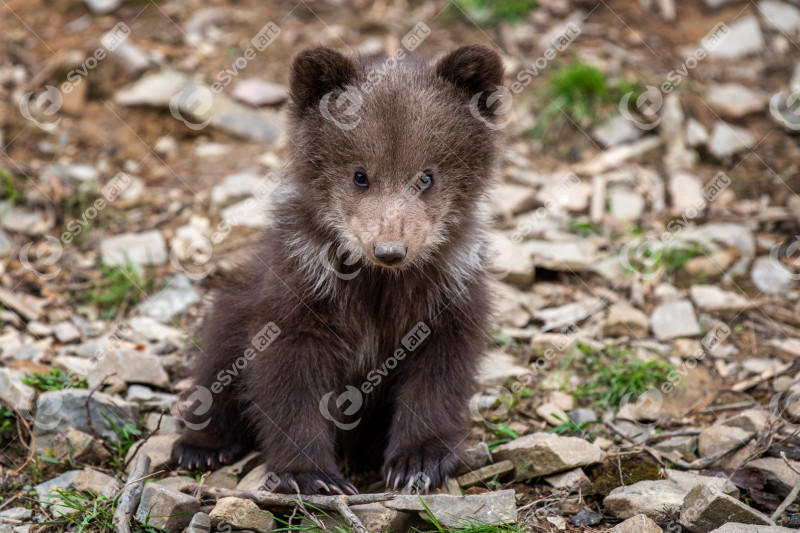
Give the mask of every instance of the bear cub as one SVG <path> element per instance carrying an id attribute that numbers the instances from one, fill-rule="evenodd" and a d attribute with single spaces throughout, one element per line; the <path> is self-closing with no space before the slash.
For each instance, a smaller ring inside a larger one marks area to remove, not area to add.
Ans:
<path id="1" fill-rule="evenodd" d="M 176 413 L 185 426 L 173 449 L 173 459 L 187 469 L 214 469 L 235 461 L 252 449 L 258 449 L 269 474 L 264 489 L 288 493 L 357 493 L 344 474 L 377 469 L 389 488 L 428 491 L 442 486 L 459 468 L 459 448 L 467 436 L 466 417 L 489 322 L 491 307 L 486 266 L 485 200 L 502 152 L 496 105 L 504 70 L 500 56 L 485 46 L 461 46 L 435 62 L 409 56 L 380 61 L 346 56 L 323 46 L 296 55 L 291 66 L 288 120 L 288 162 L 273 196 L 271 225 L 240 267 L 215 293 L 212 306 L 203 318 L 194 362 L 194 386 L 183 394 Z"/>

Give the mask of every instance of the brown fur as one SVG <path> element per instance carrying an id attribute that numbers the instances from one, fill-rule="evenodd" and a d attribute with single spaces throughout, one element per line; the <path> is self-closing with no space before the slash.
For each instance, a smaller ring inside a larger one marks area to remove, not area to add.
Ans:
<path id="1" fill-rule="evenodd" d="M 343 459 L 356 466 L 377 466 L 389 486 L 408 486 L 420 481 L 423 489 L 439 487 L 457 468 L 459 446 L 466 436 L 465 415 L 485 337 L 490 305 L 483 266 L 478 259 L 485 229 L 478 208 L 492 180 L 500 151 L 498 133 L 476 118 L 469 107 L 472 96 L 481 91 L 480 106 L 502 81 L 501 58 L 484 46 L 461 47 L 434 64 L 408 57 L 365 92 L 363 86 L 384 64 L 349 58 L 324 47 L 301 52 L 292 64 L 289 159 L 273 228 L 267 231 L 234 281 L 216 293 L 213 309 L 203 322 L 195 379 L 197 385 L 182 403 L 180 415 L 188 424 L 172 454 L 186 468 L 214 468 L 234 460 L 254 446 L 260 450 L 275 483 L 267 488 L 284 492 L 355 491 L 338 466 Z M 281 333 L 227 384 L 200 404 L 213 384 L 251 346 L 251 340 L 271 321 Z M 363 385 L 403 344 L 403 338 L 423 321 L 431 335 L 383 375 L 375 389 L 365 394 Z M 403 242 L 409 251 L 400 264 L 384 266 L 373 255 L 375 244 L 383 241 Z M 407 198 L 402 192 L 423 170 L 434 173 L 434 186 Z M 362 89 L 357 117 L 338 104 L 342 94 L 356 86 Z M 357 388 L 363 405 L 357 408 L 338 395 Z M 352 173 L 359 168 L 368 175 L 369 188 L 355 186 Z M 319 111 L 326 97 L 330 116 L 355 128 L 341 129 Z M 480 108 L 489 121 L 493 114 Z"/>

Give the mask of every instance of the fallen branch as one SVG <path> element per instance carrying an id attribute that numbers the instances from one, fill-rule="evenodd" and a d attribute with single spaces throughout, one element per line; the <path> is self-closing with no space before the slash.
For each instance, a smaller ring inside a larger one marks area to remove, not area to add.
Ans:
<path id="1" fill-rule="evenodd" d="M 759 384 L 782 374 L 790 370 L 794 364 L 794 360 L 784 364 L 771 367 L 760 374 L 732 385 L 731 390 L 735 392 L 742 392 Z"/>
<path id="2" fill-rule="evenodd" d="M 151 460 L 147 454 L 136 455 L 130 475 L 128 477 L 129 482 L 126 484 L 117 496 L 118 501 L 113 516 L 113 521 L 114 531 L 118 533 L 130 533 L 130 521 L 137 509 L 143 492 L 144 480 L 148 477 L 147 472 L 150 466 Z"/>
<path id="3" fill-rule="evenodd" d="M 338 512 L 357 533 L 369 533 L 349 506 L 386 501 L 393 499 L 395 495 L 391 493 L 325 496 L 321 495 L 290 495 L 278 494 L 266 491 L 246 491 L 205 486 L 193 482 L 182 489 L 183 492 L 192 493 L 214 498 L 232 497 L 248 499 L 262 506 L 278 508 L 297 507 L 301 504 L 307 504 L 322 510 Z"/>
<path id="4" fill-rule="evenodd" d="M 791 491 L 771 516 L 771 520 L 777 524 L 777 521 L 782 514 L 797 498 L 800 493 L 800 477 L 798 477 Z M 782 452 L 781 457 L 788 468 L 799 475 L 800 474 L 791 464 Z"/>

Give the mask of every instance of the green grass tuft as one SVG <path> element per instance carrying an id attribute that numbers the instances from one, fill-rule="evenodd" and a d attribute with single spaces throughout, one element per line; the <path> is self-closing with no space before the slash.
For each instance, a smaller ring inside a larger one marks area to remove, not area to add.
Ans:
<path id="1" fill-rule="evenodd" d="M 630 394 L 637 396 L 647 391 L 649 386 L 656 386 L 668 381 L 671 373 L 675 371 L 674 367 L 665 361 L 656 360 L 647 362 L 636 359 L 631 353 L 625 350 L 607 348 L 602 350 L 598 357 L 586 357 L 590 377 L 589 383 L 579 388 L 575 396 L 590 399 L 595 406 L 618 408 L 625 397 Z"/>
<path id="2" fill-rule="evenodd" d="M 152 288 L 153 280 L 149 278 L 145 278 L 138 268 L 127 259 L 123 266 L 117 266 L 101 265 L 100 269 L 101 277 L 94 285 L 88 294 L 88 303 L 96 305 L 100 308 L 102 317 L 107 319 L 112 318 L 121 310 L 142 300 Z"/>
<path id="3" fill-rule="evenodd" d="M 113 525 L 113 516 L 116 500 L 102 496 L 95 496 L 87 492 L 71 490 L 59 490 L 53 492 L 51 497 L 52 501 L 37 503 L 54 504 L 76 510 L 75 514 L 61 515 L 56 519 L 45 524 L 60 526 L 60 531 L 69 531 L 75 533 L 110 533 L 114 530 Z M 132 533 L 168 533 L 162 528 L 149 524 L 149 516 L 146 524 L 131 521 Z"/>
<path id="4" fill-rule="evenodd" d="M 42 392 L 49 391 L 73 388 L 88 388 L 88 384 L 85 377 L 71 377 L 61 370 L 53 369 L 47 374 L 42 374 L 38 372 L 28 373 L 25 377 L 21 378 L 22 382 Z"/>
<path id="5" fill-rule="evenodd" d="M 454 0 L 454 5 L 453 14 L 457 16 L 461 16 L 465 15 L 478 24 L 491 25 L 495 25 L 504 22 L 515 24 L 525 19 L 529 12 L 537 7 L 537 0 L 500 0 L 496 1 L 486 0 Z"/>

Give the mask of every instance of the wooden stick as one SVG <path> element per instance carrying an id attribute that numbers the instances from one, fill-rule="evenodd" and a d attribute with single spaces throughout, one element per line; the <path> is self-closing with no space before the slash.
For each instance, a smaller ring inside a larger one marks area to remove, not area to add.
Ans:
<path id="1" fill-rule="evenodd" d="M 268 491 L 247 491 L 207 486 L 202 486 L 197 483 L 192 483 L 185 486 L 181 491 L 187 493 L 195 493 L 205 496 L 215 498 L 232 497 L 248 499 L 265 506 L 283 508 L 296 506 L 298 501 L 317 507 L 324 510 L 338 511 L 337 502 L 344 501 L 347 506 L 380 502 L 394 499 L 395 493 L 388 493 L 326 496 L 320 495 L 303 495 L 299 494 L 291 495 L 273 493 Z"/>
<path id="2" fill-rule="evenodd" d="M 784 364 L 775 366 L 766 370 L 760 374 L 737 383 L 732 386 L 731 390 L 735 392 L 742 392 L 759 384 L 790 370 L 794 364 L 794 360 Z"/>
<path id="3" fill-rule="evenodd" d="M 123 487 L 118 496 L 118 502 L 113 515 L 113 521 L 114 531 L 118 533 L 130 533 L 130 521 L 138 508 L 143 490 L 144 480 L 148 477 L 147 472 L 150 466 L 151 458 L 146 454 L 141 454 L 136 456 L 130 475 L 128 477 L 129 482 Z"/>
<path id="4" fill-rule="evenodd" d="M 352 529 L 359 533 L 367 533 L 369 532 L 348 506 L 386 501 L 396 497 L 393 493 L 324 496 L 320 495 L 288 495 L 278 494 L 266 491 L 246 491 L 206 486 L 194 483 L 186 486 L 182 489 L 183 492 L 199 494 L 217 499 L 225 497 L 234 497 L 248 499 L 262 506 L 283 508 L 288 507 L 302 507 L 306 504 L 322 510 L 333 511 L 339 513 Z"/>

